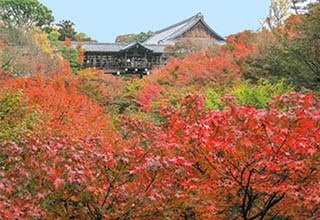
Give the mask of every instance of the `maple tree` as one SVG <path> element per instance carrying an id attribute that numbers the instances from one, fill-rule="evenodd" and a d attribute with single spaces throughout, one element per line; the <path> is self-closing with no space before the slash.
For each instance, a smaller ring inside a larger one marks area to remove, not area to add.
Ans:
<path id="1" fill-rule="evenodd" d="M 64 61 L 58 69 L 46 76 L 39 74 L 28 77 L 6 78 L 1 83 L 1 89 L 10 91 L 13 95 L 0 96 L 0 101 L 11 109 L 8 113 L 6 108 L 0 109 L 0 115 L 5 117 L 0 123 L 1 128 L 13 128 L 12 132 L 5 136 L 1 134 L 0 171 L 1 178 L 0 185 L 0 217 L 6 219 L 16 219 L 45 218 L 64 219 L 68 218 L 111 219 L 136 218 L 140 216 L 151 219 L 155 216 L 173 216 L 172 211 L 162 207 L 165 202 L 176 195 L 172 187 L 172 174 L 176 167 L 170 163 L 175 160 L 169 155 L 165 156 L 164 150 L 155 146 L 155 139 L 160 129 L 142 122 L 124 118 L 118 129 L 115 128 L 109 115 L 104 113 L 104 108 L 83 94 L 81 88 L 85 72 L 81 73 L 79 77 L 74 75 L 70 69 L 68 63 Z M 14 132 L 30 120 L 34 111 L 36 115 L 32 118 L 33 124 L 28 130 L 18 130 L 20 135 L 14 136 Z M 88 69 L 87 74 L 96 77 L 94 71 Z"/>
<path id="2" fill-rule="evenodd" d="M 84 50 L 80 46 L 74 49 L 69 38 L 59 46 L 57 31 L 47 35 L 37 30 L 27 33 L 17 31 L 11 33 L 3 27 L 0 32 L 0 219 L 165 219 L 235 219 L 250 220 L 259 219 L 296 220 L 320 218 L 320 162 L 319 158 L 320 138 L 320 103 L 314 95 L 291 92 L 296 89 L 284 80 L 278 82 L 270 65 L 270 59 L 276 47 L 283 49 L 283 42 L 278 42 L 278 37 L 285 37 L 287 43 L 293 44 L 304 43 L 308 45 L 301 53 L 306 54 L 310 48 L 314 49 L 312 56 L 316 61 L 317 47 L 311 40 L 315 29 L 309 25 L 318 19 L 318 6 L 314 7 L 310 14 L 293 16 L 286 20 L 283 26 L 275 28 L 273 33 L 266 29 L 256 32 L 248 31 L 228 36 L 226 44 L 222 46 L 213 46 L 194 53 L 184 54 L 183 59 L 171 59 L 168 65 L 154 68 L 152 75 L 141 79 L 137 77 L 123 78 L 105 74 L 100 70 L 93 68 L 77 70 L 83 61 Z M 29 46 L 27 53 L 16 46 Z M 288 60 L 280 57 L 276 60 L 285 64 Z"/>
<path id="3" fill-rule="evenodd" d="M 21 89 L 28 98 L 29 105 L 35 106 L 38 113 L 37 125 L 32 137 L 24 137 L 16 139 L 8 139 L 1 141 L 0 167 L 0 196 L 1 218 L 8 219 L 52 218 L 56 219 L 81 218 L 98 219 L 150 218 L 154 216 L 169 215 L 170 210 L 161 209 L 163 199 L 168 200 L 172 181 L 172 177 L 175 167 L 170 165 L 173 160 L 171 156 L 164 153 L 164 149 L 157 148 L 154 144 L 159 128 L 128 118 L 123 119 L 125 123 L 120 124 L 121 134 L 110 123 L 110 118 L 103 114 L 100 107 L 88 101 L 85 97 L 78 94 L 72 82 L 68 86 L 59 78 L 46 80 L 39 76 L 31 79 L 15 79 L 9 83 L 9 87 Z M 70 71 L 64 76 L 64 80 L 73 75 Z M 171 191 L 171 196 L 174 197 L 176 191 Z"/>
<path id="4" fill-rule="evenodd" d="M 225 48 L 215 48 L 212 50 L 206 50 L 196 53 L 191 54 L 186 58 L 179 60 L 172 58 L 166 66 L 154 70 L 154 74 L 147 78 L 142 79 L 138 84 L 136 91 L 133 92 L 133 99 L 140 105 L 142 109 L 150 111 L 153 107 L 153 105 L 157 106 L 157 102 L 161 103 L 166 101 L 173 102 L 177 100 L 176 95 L 180 96 L 184 96 L 187 92 L 200 90 L 207 87 L 213 87 L 218 88 L 224 86 L 231 86 L 238 80 L 242 79 L 241 73 L 246 69 L 246 62 L 252 51 L 251 46 L 243 43 L 244 42 L 235 42 L 230 43 L 233 45 L 233 50 L 229 50 Z"/>
<path id="5" fill-rule="evenodd" d="M 311 94 L 305 95 L 290 93 L 290 94 L 277 97 L 274 102 L 270 104 L 270 110 L 238 106 L 232 96 L 226 95 L 222 97 L 223 101 L 229 108 L 221 111 L 204 109 L 204 99 L 200 96 L 191 94 L 181 101 L 181 108 L 176 110 L 171 108 L 164 109 L 164 113 L 169 117 L 163 129 L 167 129 L 166 142 L 178 156 L 183 157 L 193 164 L 192 169 L 193 176 L 186 176 L 183 185 L 187 193 L 194 195 L 192 203 L 195 213 L 202 219 L 274 219 L 279 216 L 294 219 L 314 219 L 319 218 L 318 204 L 319 160 L 317 153 L 319 149 L 319 107 L 314 98 Z"/>
<path id="6" fill-rule="evenodd" d="M 101 106 L 105 107 L 106 111 L 110 113 L 117 113 L 122 112 L 126 101 L 123 96 L 124 91 L 126 86 L 124 81 L 120 78 L 115 76 L 104 74 L 104 72 L 100 70 L 93 68 L 88 68 L 83 70 L 78 71 L 79 79 L 80 81 L 78 85 L 78 90 L 83 94 L 84 94 L 91 99 L 97 102 Z"/>
<path id="7" fill-rule="evenodd" d="M 126 218 L 142 216 L 147 216 L 157 210 L 155 201 L 157 197 L 164 196 L 166 179 L 162 172 L 164 165 L 160 157 L 153 154 L 154 148 L 146 149 L 144 145 L 139 145 L 140 137 L 135 140 L 131 138 L 130 142 L 122 141 L 123 146 L 115 144 L 117 138 L 109 133 L 107 137 L 89 137 L 77 140 L 53 138 L 45 140 L 33 139 L 20 141 L 19 145 L 11 142 L 1 146 L 3 150 L 1 157 L 5 156 L 2 161 L 1 173 L 2 177 L 0 184 L 1 197 L 0 202 L 1 209 L 0 216 L 7 218 L 48 218 L 63 219 L 70 218 L 109 219 Z M 17 163 L 24 157 L 24 164 Z M 17 170 L 13 173 L 9 170 Z"/>
<path id="8" fill-rule="evenodd" d="M 19 91 L 23 94 L 23 98 L 27 100 L 28 105 L 35 107 L 38 114 L 41 119 L 37 124 L 37 128 L 40 132 L 49 134 L 47 136 L 64 136 L 68 134 L 70 136 L 82 134 L 89 134 L 93 135 L 100 132 L 107 123 L 108 115 L 103 114 L 103 108 L 89 99 L 88 97 L 78 92 L 79 79 L 74 76 L 67 62 L 62 62 L 55 71 L 52 72 L 47 76 L 42 75 L 41 72 L 34 76 L 28 77 L 6 78 L 6 80 L 1 82 L 1 87 L 4 89 L 9 89 L 14 92 Z"/>

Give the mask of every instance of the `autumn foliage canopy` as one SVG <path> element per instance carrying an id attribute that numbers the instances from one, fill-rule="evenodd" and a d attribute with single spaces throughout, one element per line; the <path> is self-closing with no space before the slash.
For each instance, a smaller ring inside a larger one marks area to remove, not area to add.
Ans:
<path id="1" fill-rule="evenodd" d="M 170 62 L 165 66 L 155 68 L 150 76 L 141 79 L 137 77 L 123 78 L 105 74 L 96 68 L 77 70 L 77 62 L 81 63 L 84 51 L 78 48 L 78 56 L 71 52 L 72 60 L 67 60 L 70 42 L 54 46 L 47 36 L 36 32 L 30 37 L 34 51 L 24 55 L 11 45 L 7 35 L 0 32 L 0 219 L 12 220 L 17 219 L 108 219 L 112 220 L 137 219 L 225 219 L 260 220 L 265 219 L 288 220 L 320 219 L 320 103 L 317 96 L 319 90 L 302 89 L 283 79 L 279 80 L 272 72 L 273 50 L 285 47 L 276 37 L 286 37 L 286 43 L 294 42 L 299 36 L 297 29 L 303 16 L 289 18 L 276 34 L 266 30 L 257 33 L 249 31 L 229 36 L 225 45 L 209 47 L 180 59 L 171 58 Z"/>

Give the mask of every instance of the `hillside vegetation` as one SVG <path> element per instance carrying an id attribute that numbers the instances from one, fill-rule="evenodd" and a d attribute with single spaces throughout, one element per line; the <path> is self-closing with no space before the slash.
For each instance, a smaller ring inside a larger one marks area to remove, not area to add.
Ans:
<path id="1" fill-rule="evenodd" d="M 168 65 L 155 68 L 150 76 L 142 78 L 107 75 L 96 69 L 80 69 L 84 52 L 81 46 L 72 49 L 70 39 L 60 42 L 61 32 L 40 26 L 37 22 L 22 23 L 3 17 L 0 28 L 0 219 L 108 219 L 112 220 L 139 219 L 232 219 L 254 220 L 258 219 L 293 220 L 320 219 L 320 104 L 318 100 L 320 76 L 320 3 L 316 3 L 304 14 L 292 15 L 283 22 L 258 31 L 245 31 L 228 37 L 224 46 L 213 45 L 182 57 L 172 57 Z M 51 11 L 41 7 L 49 20 L 40 19 L 45 24 L 52 22 Z M 0 4 L 10 4 L 10 0 L 0 0 Z"/>

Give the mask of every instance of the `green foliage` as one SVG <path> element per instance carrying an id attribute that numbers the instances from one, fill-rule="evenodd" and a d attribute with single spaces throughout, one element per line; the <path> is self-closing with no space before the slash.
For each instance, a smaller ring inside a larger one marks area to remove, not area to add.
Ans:
<path id="1" fill-rule="evenodd" d="M 59 39 L 60 35 L 60 33 L 58 31 L 54 30 L 55 31 L 51 31 L 48 35 L 48 38 L 50 42 L 51 45 L 55 47 L 58 47 L 60 43 Z"/>
<path id="2" fill-rule="evenodd" d="M 279 46 L 274 46 L 268 53 L 266 58 L 268 63 L 268 67 L 269 71 L 276 81 L 279 78 L 286 77 L 294 85 L 298 88 L 304 87 L 314 89 L 318 86 L 317 76 L 311 72 L 309 68 L 304 62 L 304 61 L 297 57 L 294 51 L 297 51 L 296 45 L 290 43 L 286 43 L 286 48 Z"/>
<path id="3" fill-rule="evenodd" d="M 77 50 L 77 49 L 67 46 L 63 46 L 58 50 L 61 52 L 62 56 L 65 60 L 69 61 L 70 65 L 71 68 L 74 73 L 77 72 L 79 66 L 78 65 L 78 58 L 79 54 Z"/>
<path id="4" fill-rule="evenodd" d="M 206 94 L 206 108 L 211 109 L 222 109 L 221 94 L 221 92 L 219 92 L 211 88 L 210 90 L 209 88 Z"/>
<path id="5" fill-rule="evenodd" d="M 223 107 L 221 100 L 221 93 L 229 93 L 233 95 L 233 96 L 237 98 L 237 103 L 242 106 L 247 106 L 245 105 L 253 106 L 259 109 L 267 107 L 269 103 L 273 100 L 273 97 L 288 93 L 293 91 L 293 87 L 286 85 L 284 79 L 274 84 L 271 83 L 266 80 L 261 79 L 257 85 L 251 85 L 246 82 L 241 83 L 238 85 L 230 89 L 226 89 L 223 91 L 217 91 L 211 88 L 207 90 L 206 96 L 207 98 L 206 103 L 206 107 L 212 109 L 222 109 Z"/>
<path id="6" fill-rule="evenodd" d="M 123 93 L 123 97 L 124 97 L 126 101 L 121 103 L 119 112 L 123 113 L 126 112 L 137 112 L 138 110 L 139 105 L 135 99 L 136 95 L 136 94 L 141 88 L 141 83 L 139 80 L 139 79 L 134 78 L 134 79 L 126 81 L 126 84 L 125 89 Z"/>
<path id="7" fill-rule="evenodd" d="M 41 28 L 42 32 L 47 33 L 45 34 L 50 34 L 52 32 L 56 30 L 53 26 L 45 26 Z"/>
<path id="8" fill-rule="evenodd" d="M 142 32 L 138 34 L 131 34 L 121 35 L 116 37 L 116 42 L 124 42 L 128 43 L 135 42 L 142 42 L 146 41 L 149 37 L 151 37 L 153 33 L 152 31 L 147 31 L 149 32 Z"/>
<path id="9" fill-rule="evenodd" d="M 40 3 L 36 0 L 0 0 L 0 16 L 4 23 L 8 27 L 26 27 L 34 25 L 40 27 L 44 25 L 50 25 L 54 20 L 52 13 L 47 7 Z"/>
<path id="10" fill-rule="evenodd" d="M 63 20 L 58 24 L 56 25 L 60 27 L 59 32 L 60 33 L 59 40 L 61 41 L 65 41 L 67 37 L 68 38 L 72 41 L 75 41 L 76 39 L 76 34 L 77 34 L 74 28 L 74 23 L 72 21 L 68 20 Z"/>
<path id="11" fill-rule="evenodd" d="M 305 88 L 315 90 L 319 89 L 320 75 L 320 46 L 319 42 L 320 38 L 320 5 L 318 2 L 310 11 L 310 12 L 302 17 L 295 17 L 291 18 L 292 22 L 287 25 L 287 29 L 285 34 L 279 36 L 280 45 L 275 46 L 268 52 L 267 58 L 269 65 L 269 70 L 274 77 L 281 78 L 285 77 L 291 80 L 294 85 L 299 88 Z"/>
<path id="12" fill-rule="evenodd" d="M 36 126 L 37 120 L 38 115 L 34 108 L 28 106 L 26 102 L 23 98 L 22 92 L 16 92 L 14 93 L 8 90 L 0 92 L 0 141 L 4 141 L 8 139 L 13 140 L 17 140 L 22 136 L 29 136 Z"/>
<path id="13" fill-rule="evenodd" d="M 276 83 L 277 84 L 272 84 L 265 80 L 259 80 L 258 85 L 250 87 L 251 86 L 247 83 L 243 83 L 233 89 L 232 94 L 236 97 L 238 98 L 238 103 L 241 105 L 248 105 L 253 106 L 257 108 L 264 108 L 272 101 L 274 96 L 279 96 L 290 92 L 294 89 L 290 86 L 286 86 L 284 80 L 282 80 Z"/>
<path id="14" fill-rule="evenodd" d="M 68 20 L 64 20 L 57 24 L 60 28 L 58 31 L 59 33 L 59 38 L 58 36 L 59 41 L 65 41 L 67 37 L 68 38 L 72 41 L 95 42 L 97 42 L 98 41 L 94 40 L 87 36 L 87 34 L 82 32 L 78 33 L 75 30 L 74 25 L 75 25 L 72 21 Z M 56 31 L 56 30 L 48 28 L 45 28 L 44 32 L 51 33 L 52 31 Z"/>
<path id="15" fill-rule="evenodd" d="M 80 32 L 82 33 L 77 33 L 75 36 L 76 41 L 89 42 L 97 42 L 97 41 L 92 39 L 85 34 L 86 33 Z"/>

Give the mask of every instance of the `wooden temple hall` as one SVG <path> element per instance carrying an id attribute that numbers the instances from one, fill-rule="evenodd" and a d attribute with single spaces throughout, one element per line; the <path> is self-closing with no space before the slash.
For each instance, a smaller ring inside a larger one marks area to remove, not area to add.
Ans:
<path id="1" fill-rule="evenodd" d="M 137 42 L 129 43 L 107 43 L 83 42 L 82 46 L 85 51 L 84 63 L 82 68 L 95 67 L 102 70 L 110 74 L 130 74 L 149 75 L 153 66 L 166 64 L 167 59 L 165 55 L 167 45 L 175 45 L 175 43 L 183 41 L 195 43 L 199 43 L 203 45 L 209 45 L 213 43 L 221 44 L 225 43 L 225 39 L 212 30 L 204 20 L 203 14 L 199 13 L 198 14 L 180 22 L 163 29 L 155 32 L 149 39 L 142 43 Z M 77 42 L 73 42 L 74 48 L 77 44 Z"/>

